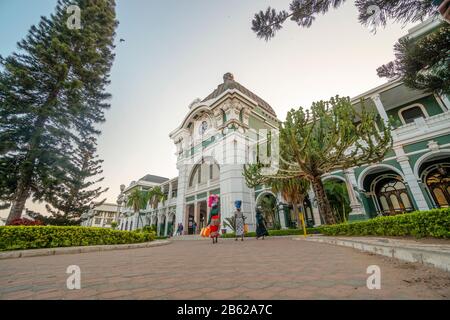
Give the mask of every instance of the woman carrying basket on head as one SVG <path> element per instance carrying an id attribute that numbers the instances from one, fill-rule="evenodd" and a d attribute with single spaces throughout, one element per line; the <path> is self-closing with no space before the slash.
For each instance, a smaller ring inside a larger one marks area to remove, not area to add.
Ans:
<path id="1" fill-rule="evenodd" d="M 213 242 L 213 243 L 217 243 L 218 241 L 220 226 L 220 216 L 219 201 L 219 197 L 216 195 L 211 195 L 208 200 L 208 205 L 211 209 L 210 208 L 210 213 L 208 219 L 208 223 L 210 230 L 210 237 L 212 238 Z"/>
<path id="2" fill-rule="evenodd" d="M 237 200 L 236 202 L 235 200 L 235 205 L 236 211 L 234 212 L 235 224 L 235 241 L 239 240 L 237 239 L 240 238 L 242 242 L 243 240 L 244 242 L 245 226 L 245 218 L 241 210 L 242 202 L 241 200 Z"/>

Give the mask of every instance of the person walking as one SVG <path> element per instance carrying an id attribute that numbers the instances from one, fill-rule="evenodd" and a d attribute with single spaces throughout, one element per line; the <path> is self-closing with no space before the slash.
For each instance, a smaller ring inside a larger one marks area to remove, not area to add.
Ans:
<path id="1" fill-rule="evenodd" d="M 244 241 L 244 231 L 245 233 L 244 224 L 245 226 L 244 216 L 241 210 L 242 201 L 238 200 L 235 203 L 236 211 L 234 212 L 235 224 L 235 237 L 236 235 L 235 241 L 238 241 L 238 238 L 241 238 L 241 241 Z"/>
<path id="2" fill-rule="evenodd" d="M 266 222 L 259 206 L 256 210 L 256 237 L 257 241 L 261 236 L 264 241 L 264 237 L 269 235 L 266 226 Z"/>
<path id="3" fill-rule="evenodd" d="M 180 236 L 184 234 L 183 233 L 184 227 L 182 223 L 180 223 Z"/>
<path id="4" fill-rule="evenodd" d="M 219 197 L 216 195 L 211 195 L 208 200 L 208 205 L 211 209 L 210 208 L 210 213 L 208 219 L 208 224 L 210 228 L 210 236 L 213 240 L 213 244 L 218 242 L 219 233 L 220 225 L 220 216 L 219 201 Z"/>
<path id="5" fill-rule="evenodd" d="M 192 225 L 193 231 L 194 236 L 197 232 L 197 225 L 195 221 L 193 221 Z"/>

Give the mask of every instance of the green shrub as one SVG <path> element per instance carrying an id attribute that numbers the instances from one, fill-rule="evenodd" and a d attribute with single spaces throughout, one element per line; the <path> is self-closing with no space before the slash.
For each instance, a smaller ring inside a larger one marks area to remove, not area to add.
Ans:
<path id="1" fill-rule="evenodd" d="M 301 229 L 284 229 L 280 230 L 269 230 L 269 236 L 280 236 L 299 235 L 303 235 L 303 230 Z M 318 232 L 317 228 L 307 228 L 307 234 L 314 234 L 318 233 Z M 222 238 L 234 238 L 236 234 L 232 233 L 229 233 L 222 235 Z M 256 232 L 249 232 L 245 234 L 245 237 L 256 237 Z"/>
<path id="2" fill-rule="evenodd" d="M 150 234 L 154 239 L 156 236 L 156 230 L 154 230 L 153 226 L 145 226 L 142 228 L 133 230 L 132 232 L 141 233 Z"/>
<path id="3" fill-rule="evenodd" d="M 101 245 L 124 244 L 145 242 L 154 240 L 154 233 L 140 232 L 132 232 L 100 228 L 73 226 L 64 227 L 56 226 L 2 226 L 0 229 L 0 251 L 12 250 L 63 247 Z"/>
<path id="4" fill-rule="evenodd" d="M 347 236 L 413 236 L 419 238 L 423 237 L 450 238 L 450 208 L 444 209 L 435 209 L 427 211 L 420 211 L 393 216 L 379 217 L 370 220 L 350 223 L 346 223 L 328 226 L 322 226 L 316 229 L 325 235 L 334 236 L 344 235 Z"/>

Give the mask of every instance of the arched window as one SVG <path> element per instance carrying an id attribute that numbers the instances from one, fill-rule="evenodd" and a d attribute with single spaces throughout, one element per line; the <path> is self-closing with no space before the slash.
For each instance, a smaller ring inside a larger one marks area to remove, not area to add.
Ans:
<path id="1" fill-rule="evenodd" d="M 433 191 L 435 197 L 437 202 L 438 203 L 440 207 L 448 207 L 449 204 L 446 198 L 442 189 L 438 188 L 434 188 Z"/>
<path id="2" fill-rule="evenodd" d="M 196 185 L 201 185 L 205 184 L 209 180 L 217 180 L 219 177 L 220 173 L 220 169 L 218 165 L 214 163 L 215 164 L 207 163 L 206 162 L 201 164 L 197 164 L 192 172 L 189 182 L 189 187 L 192 187 Z"/>
<path id="3" fill-rule="evenodd" d="M 404 192 L 400 194 L 401 201 L 402 201 L 405 207 L 405 208 L 409 208 L 413 206 L 412 205 L 407 194 Z"/>
<path id="4" fill-rule="evenodd" d="M 399 114 L 399 116 L 403 124 L 413 123 L 415 119 L 420 118 L 427 118 L 428 114 L 426 110 L 422 105 L 417 104 L 415 105 L 400 109 Z"/>
<path id="5" fill-rule="evenodd" d="M 380 200 L 381 205 L 384 212 L 389 212 L 390 210 L 388 203 L 385 196 L 380 196 L 379 200 Z"/>
<path id="6" fill-rule="evenodd" d="M 395 210 L 399 210 L 401 209 L 397 196 L 395 194 L 391 194 L 389 197 L 390 200 L 394 209 Z"/>
<path id="7" fill-rule="evenodd" d="M 395 178 L 384 178 L 379 181 L 377 185 L 376 192 L 377 196 L 383 215 L 392 215 L 405 212 L 409 212 L 414 210 L 407 189 L 405 185 L 402 181 Z"/>
<path id="8" fill-rule="evenodd" d="M 430 191 L 435 203 L 437 207 L 441 208 L 445 208 L 450 206 L 450 164 L 446 163 L 440 163 L 431 166 L 426 169 L 427 173 L 425 173 L 425 182 Z"/>

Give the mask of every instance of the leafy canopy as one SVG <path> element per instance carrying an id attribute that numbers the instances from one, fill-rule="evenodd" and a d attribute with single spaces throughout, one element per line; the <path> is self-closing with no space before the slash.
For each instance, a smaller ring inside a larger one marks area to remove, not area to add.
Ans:
<path id="1" fill-rule="evenodd" d="M 281 30 L 284 23 L 289 19 L 294 22 L 299 26 L 309 28 L 319 14 L 325 14 L 331 9 L 335 9 L 340 7 L 347 1 L 343 0 L 293 0 L 290 4 L 288 10 L 282 10 L 278 11 L 270 7 L 255 14 L 252 24 L 252 29 L 260 39 L 269 40 L 275 36 L 277 31 Z M 355 5 L 359 11 L 358 20 L 363 25 L 371 27 L 375 29 L 379 26 L 385 26 L 389 19 L 399 22 L 404 23 L 420 21 L 426 18 L 437 14 L 437 7 L 433 4 L 433 0 L 356 0 Z"/>

